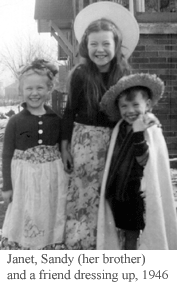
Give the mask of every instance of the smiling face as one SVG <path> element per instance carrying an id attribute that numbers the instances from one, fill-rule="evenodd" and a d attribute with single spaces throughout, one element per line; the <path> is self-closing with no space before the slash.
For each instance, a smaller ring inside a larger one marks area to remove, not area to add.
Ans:
<path id="1" fill-rule="evenodd" d="M 27 105 L 27 109 L 33 114 L 44 114 L 44 104 L 47 99 L 49 92 L 50 92 L 48 82 L 48 77 L 45 75 L 40 75 L 36 73 L 33 73 L 24 77 L 22 88 L 22 93 L 25 101 Z"/>
<path id="2" fill-rule="evenodd" d="M 93 32 L 88 35 L 88 41 L 87 45 L 89 58 L 95 63 L 98 68 L 100 72 L 107 72 L 109 69 L 110 63 L 113 58 L 114 58 L 115 54 L 115 43 L 113 33 L 112 31 L 102 31 L 104 30 L 97 32 Z"/>
<path id="3" fill-rule="evenodd" d="M 150 109 L 151 105 L 151 101 L 146 93 L 146 97 L 142 91 L 137 91 L 133 98 L 131 99 L 127 99 L 127 95 L 123 93 L 119 99 L 118 101 L 118 105 L 121 116 L 125 121 L 131 125 L 132 125 L 134 121 L 138 118 L 140 114 L 143 115 Z"/>

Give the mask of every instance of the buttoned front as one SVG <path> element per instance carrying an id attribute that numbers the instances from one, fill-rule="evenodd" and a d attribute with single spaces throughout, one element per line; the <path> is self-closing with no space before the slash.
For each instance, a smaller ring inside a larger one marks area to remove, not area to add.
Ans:
<path id="1" fill-rule="evenodd" d="M 42 117 L 43 116 L 38 116 L 39 119 L 38 124 L 39 127 L 38 130 L 39 128 L 38 132 L 39 136 L 38 143 L 39 145 L 43 144 L 42 136 L 43 132 L 43 128 L 42 130 L 43 126 L 43 124 L 44 124 L 42 120 L 41 121 Z"/>
<path id="2" fill-rule="evenodd" d="M 5 176 L 6 172 L 10 172 L 11 159 L 13 155 L 15 149 L 23 150 L 24 151 L 30 148 L 41 145 L 46 145 L 53 146 L 60 143 L 61 125 L 61 118 L 47 106 L 45 106 L 46 114 L 40 116 L 32 115 L 24 106 L 24 110 L 10 118 L 6 127 L 6 130 L 4 138 L 3 155 L 3 170 Z M 8 176 L 3 186 L 3 190 L 9 190 L 11 187 L 10 182 L 11 178 L 12 177 Z"/>
<path id="3" fill-rule="evenodd" d="M 60 138 L 60 134 L 61 120 L 49 107 L 45 107 L 46 109 L 46 114 L 39 116 L 32 115 L 26 108 L 18 114 L 14 116 L 9 121 L 7 126 L 10 127 L 11 134 L 10 139 L 13 135 L 16 149 L 24 150 L 36 146 L 40 144 L 47 145 L 54 145 L 59 142 Z"/>

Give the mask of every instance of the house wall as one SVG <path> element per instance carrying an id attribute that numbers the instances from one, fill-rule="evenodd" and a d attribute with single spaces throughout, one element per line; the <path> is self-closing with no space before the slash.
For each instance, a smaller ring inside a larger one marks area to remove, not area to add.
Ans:
<path id="1" fill-rule="evenodd" d="M 159 105 L 155 107 L 153 111 L 159 119 L 162 125 L 163 131 L 167 144 L 170 156 L 177 156 L 177 34 L 141 34 L 139 43 L 130 60 L 131 65 L 133 69 L 133 72 L 144 72 L 155 73 L 164 81 L 165 85 L 165 90 L 164 97 L 160 100 Z"/>
<path id="2" fill-rule="evenodd" d="M 165 83 L 165 90 L 164 97 L 160 100 L 158 104 L 153 110 L 153 111 L 160 121 L 162 125 L 163 132 L 166 140 L 170 156 L 173 157 L 177 157 L 177 34 L 149 34 L 140 34 L 140 39 L 138 45 L 135 50 L 130 60 L 133 72 L 148 72 L 153 74 L 157 74 Z M 62 86 L 66 82 L 67 76 L 61 72 L 60 77 L 62 81 Z"/>

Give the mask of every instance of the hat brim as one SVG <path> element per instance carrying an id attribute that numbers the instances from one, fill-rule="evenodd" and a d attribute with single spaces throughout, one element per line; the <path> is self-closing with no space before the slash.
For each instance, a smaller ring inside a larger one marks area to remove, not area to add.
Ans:
<path id="1" fill-rule="evenodd" d="M 117 83 L 117 84 L 111 87 L 104 95 L 102 99 L 100 104 L 101 110 L 105 112 L 109 117 L 112 121 L 117 121 L 120 119 L 120 115 L 119 110 L 116 104 L 116 100 L 122 92 L 129 88 L 139 86 L 148 88 L 151 92 L 152 94 L 151 98 L 152 104 L 152 106 L 156 105 L 158 101 L 162 96 L 164 92 L 164 84 L 162 80 L 154 74 L 153 75 L 146 73 L 136 73 L 138 74 L 134 74 L 127 76 L 122 77 Z"/>
<path id="2" fill-rule="evenodd" d="M 102 1 L 91 4 L 87 6 L 78 13 L 75 19 L 74 26 L 75 35 L 78 42 L 80 43 L 83 35 L 88 26 L 94 21 L 99 20 L 97 19 L 105 18 L 113 22 L 117 26 L 120 31 L 122 35 L 122 50 L 124 57 L 128 59 L 134 50 L 138 43 L 139 39 L 139 26 L 136 20 L 132 14 L 126 8 L 119 4 L 113 2 L 107 1 Z"/>

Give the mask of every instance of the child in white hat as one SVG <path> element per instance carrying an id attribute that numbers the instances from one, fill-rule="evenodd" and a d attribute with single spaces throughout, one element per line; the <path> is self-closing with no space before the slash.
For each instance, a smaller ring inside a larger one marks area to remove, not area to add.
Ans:
<path id="1" fill-rule="evenodd" d="M 126 76 L 119 80 L 116 85 L 111 87 L 102 98 L 101 105 L 102 110 L 109 116 L 111 120 L 119 121 L 113 131 L 103 178 L 100 202 L 98 224 L 97 249 L 124 249 L 128 250 L 143 249 L 158 250 L 169 249 L 177 250 L 177 222 L 170 173 L 168 153 L 165 141 L 160 127 L 153 123 L 149 118 L 149 112 L 158 101 L 163 94 L 164 90 L 164 85 L 160 78 L 155 75 L 140 73 Z"/>
<path id="2" fill-rule="evenodd" d="M 83 61 L 72 70 L 69 81 L 69 86 L 68 101 L 63 118 L 62 139 L 62 157 L 65 169 L 70 175 L 67 201 L 67 218 L 65 236 L 65 243 L 66 249 L 89 250 L 96 249 L 97 223 L 97 216 L 100 193 L 100 189 L 105 162 L 108 147 L 112 128 L 115 126 L 115 122 L 110 121 L 105 113 L 101 112 L 99 106 L 100 101 L 104 93 L 124 75 L 130 73 L 130 68 L 128 64 L 128 59 L 134 50 L 139 40 L 139 27 L 137 22 L 133 15 L 125 8 L 121 5 L 108 1 L 102 1 L 89 5 L 80 11 L 75 20 L 74 25 L 75 34 L 79 44 L 79 53 Z"/>

